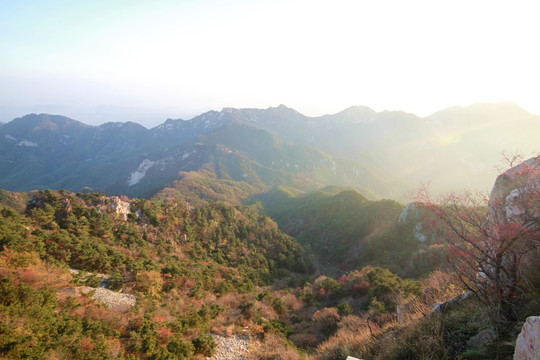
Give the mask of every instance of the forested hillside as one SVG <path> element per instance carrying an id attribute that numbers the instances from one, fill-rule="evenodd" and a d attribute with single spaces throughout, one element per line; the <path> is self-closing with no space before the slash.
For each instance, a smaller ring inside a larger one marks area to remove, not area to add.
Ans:
<path id="1" fill-rule="evenodd" d="M 33 191 L 27 194 L 3 192 L 0 205 L 0 353 L 7 359 L 162 359 L 203 358 L 214 355 L 223 339 L 241 339 L 249 344 L 240 355 L 250 359 L 344 359 L 349 355 L 375 359 L 511 359 L 521 322 L 539 309 L 534 252 L 524 252 L 520 241 L 505 247 L 505 255 L 520 255 L 519 272 L 529 282 L 508 283 L 500 290 L 518 288 L 520 296 L 505 292 L 504 298 L 495 298 L 485 285 L 476 288 L 463 281 L 462 261 L 476 253 L 467 251 L 467 239 L 484 234 L 471 232 L 452 240 L 453 227 L 445 226 L 470 220 L 459 215 L 468 213 L 479 220 L 487 218 L 487 207 L 472 207 L 456 202 L 439 205 L 419 202 L 405 207 L 391 200 L 370 200 L 350 188 L 330 187 L 303 196 L 290 188 L 279 188 L 252 199 L 254 205 L 233 207 L 211 202 L 195 207 L 174 197 L 151 200 L 108 197 L 98 193 L 72 193 L 68 191 Z M 516 176 L 525 172 L 513 170 L 501 176 L 502 196 L 521 184 Z M 491 247 L 477 247 L 490 260 Z M 537 241 L 533 231 L 523 244 Z M 537 229 L 524 224 L 521 234 Z M 278 224 L 299 240 L 282 233 Z M 263 210 L 275 217 L 277 222 L 259 212 Z M 506 305 L 503 314 L 497 304 Z"/>
<path id="2" fill-rule="evenodd" d="M 498 178 L 492 197 L 453 193 L 433 200 L 425 185 L 408 205 L 380 196 L 388 193 L 399 197 L 417 175 L 430 173 L 445 176 L 441 168 L 451 168 L 453 176 L 471 177 L 467 159 L 472 159 L 474 171 L 484 168 L 458 144 L 476 145 L 479 155 L 494 149 L 490 139 L 472 136 L 478 128 L 466 128 L 464 123 L 446 123 L 453 116 L 479 118 L 479 128 L 489 133 L 493 124 L 515 118 L 525 124 L 537 118 L 509 104 L 499 105 L 506 119 L 489 117 L 491 105 L 449 109 L 425 119 L 402 113 L 376 113 L 366 108 L 352 108 L 338 114 L 311 119 L 283 106 L 267 109 L 232 109 L 206 113 L 191 120 L 169 120 L 152 130 L 133 123 L 109 123 L 94 127 L 60 116 L 28 115 L 0 127 L 0 186 L 29 192 L 0 191 L 0 356 L 9 359 L 201 359 L 221 353 L 225 339 L 248 345 L 233 356 L 251 359 L 344 359 L 349 355 L 372 359 L 511 359 L 522 321 L 539 310 L 537 252 L 538 158 L 520 163 L 510 155 L 510 169 Z M 360 162 L 339 156 L 350 150 L 363 156 Z M 455 155 L 468 166 L 458 172 Z M 417 129 L 402 139 L 404 128 Z M 391 171 L 381 170 L 378 164 L 390 164 Z M 522 143 L 531 145 L 527 134 Z M 518 136 L 508 128 L 507 136 Z M 424 147 L 433 158 L 425 158 Z"/>
<path id="3" fill-rule="evenodd" d="M 0 315 L 3 325 L 0 329 L 0 351 L 6 358 L 65 358 L 80 359 L 111 358 L 172 359 L 210 356 L 216 351 L 216 335 L 247 335 L 256 346 L 247 353 L 250 358 L 302 358 L 304 352 L 312 353 L 340 329 L 342 316 L 345 324 L 361 323 L 367 315 L 374 326 L 380 326 L 396 316 L 397 306 L 412 301 L 421 294 L 422 284 L 409 279 L 404 280 L 384 268 L 368 266 L 335 278 L 315 273 L 314 264 L 320 254 L 308 252 L 295 240 L 281 232 L 274 221 L 258 213 L 256 207 L 233 207 L 212 203 L 196 208 L 178 200 L 154 201 L 104 196 L 98 193 L 78 193 L 47 191 L 32 191 L 29 195 L 3 192 L 0 214 L 0 245 L 3 249 L 0 259 Z"/>
<path id="4" fill-rule="evenodd" d="M 181 358 L 198 352 L 211 353 L 213 341 L 207 334 L 211 320 L 225 310 L 215 299 L 231 293 L 248 294 L 288 274 L 307 274 L 311 264 L 301 247 L 291 238 L 280 232 L 273 221 L 247 208 L 239 209 L 214 204 L 192 209 L 182 203 L 170 203 L 112 199 L 99 194 L 72 194 L 68 192 L 41 191 L 33 193 L 25 213 L 19 213 L 4 205 L 0 213 L 1 279 L 1 309 L 2 322 L 0 351 L 9 358 L 71 356 L 84 358 L 132 356 L 136 358 Z M 100 279 L 70 276 L 68 268 L 89 273 L 107 274 L 106 286 L 110 289 L 137 294 L 136 309 L 125 315 L 117 314 L 93 303 L 88 296 L 68 296 L 76 285 L 98 286 Z M 114 204 L 124 205 L 131 209 L 129 213 L 114 210 Z"/>
<path id="5" fill-rule="evenodd" d="M 447 254 L 441 238 L 431 228 L 424 226 L 430 222 L 424 208 L 412 204 L 405 206 L 393 200 L 370 200 L 353 189 L 334 186 L 325 188 L 306 194 L 297 194 L 284 187 L 278 187 L 266 193 L 251 197 L 251 201 L 258 204 L 271 217 L 278 223 L 280 229 L 294 238 L 315 255 L 316 264 L 323 272 L 336 274 L 369 265 L 385 267 L 400 275 L 418 277 L 444 265 Z"/>

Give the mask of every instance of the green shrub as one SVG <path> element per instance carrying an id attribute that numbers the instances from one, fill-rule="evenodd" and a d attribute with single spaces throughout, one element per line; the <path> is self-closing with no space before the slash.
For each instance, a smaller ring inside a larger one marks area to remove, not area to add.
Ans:
<path id="1" fill-rule="evenodd" d="M 344 303 L 340 303 L 337 308 L 339 315 L 343 317 L 354 313 L 354 311 L 353 309 L 348 302 L 342 302 Z"/>
<path id="2" fill-rule="evenodd" d="M 201 334 L 196 338 L 192 340 L 194 348 L 195 353 L 204 355 L 209 357 L 213 355 L 217 344 L 214 340 L 213 337 L 207 334 Z"/>
<path id="3" fill-rule="evenodd" d="M 174 338 L 174 339 L 170 341 L 167 345 L 167 349 L 169 352 L 177 357 L 177 359 L 187 359 L 194 355 L 194 345 L 190 342 L 185 342 L 178 338 Z"/>

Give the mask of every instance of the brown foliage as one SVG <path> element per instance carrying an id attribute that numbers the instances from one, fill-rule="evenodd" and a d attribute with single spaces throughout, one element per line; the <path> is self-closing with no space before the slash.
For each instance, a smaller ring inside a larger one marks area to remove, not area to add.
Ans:
<path id="1" fill-rule="evenodd" d="M 350 355 L 360 357 L 367 352 L 368 346 L 372 337 L 372 333 L 366 325 L 362 327 L 354 330 L 347 328 L 339 329 L 335 335 L 331 337 L 317 348 L 317 359 L 324 360 L 343 359 Z"/>
<path id="2" fill-rule="evenodd" d="M 324 308 L 317 311 L 313 314 L 312 319 L 313 322 L 318 329 L 320 331 L 327 337 L 331 335 L 335 331 L 340 320 L 340 316 L 335 308 Z"/>
<path id="3" fill-rule="evenodd" d="M 258 347 L 249 353 L 248 358 L 251 360 L 297 360 L 301 358 L 298 351 L 289 345 L 285 344 L 281 337 L 275 334 L 267 334 L 264 340 Z"/>

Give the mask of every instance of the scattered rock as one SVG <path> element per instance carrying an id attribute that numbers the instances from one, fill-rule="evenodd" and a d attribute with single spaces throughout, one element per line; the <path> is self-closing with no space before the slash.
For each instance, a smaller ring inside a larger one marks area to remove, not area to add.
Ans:
<path id="1" fill-rule="evenodd" d="M 66 291 L 70 296 L 86 295 L 93 291 L 94 291 L 92 298 L 97 301 L 103 303 L 107 309 L 120 312 L 123 312 L 131 308 L 136 305 L 136 299 L 134 295 L 117 292 L 102 288 L 95 288 L 83 286 L 67 289 Z"/>
<path id="2" fill-rule="evenodd" d="M 249 346 L 250 344 L 249 337 L 245 336 L 238 336 L 226 337 L 214 334 L 211 334 L 215 341 L 217 345 L 215 354 L 209 359 L 216 360 L 247 360 L 246 356 L 249 351 Z"/>
<path id="3" fill-rule="evenodd" d="M 540 359 L 540 316 L 532 316 L 528 317 L 523 327 L 521 332 L 518 336 L 516 343 L 515 351 L 514 356 L 514 360 L 536 360 Z"/>

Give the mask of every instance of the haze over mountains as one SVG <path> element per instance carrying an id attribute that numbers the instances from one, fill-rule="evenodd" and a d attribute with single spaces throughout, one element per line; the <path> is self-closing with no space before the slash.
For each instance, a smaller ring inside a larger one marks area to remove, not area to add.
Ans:
<path id="1" fill-rule="evenodd" d="M 526 216 L 522 230 L 515 231 L 522 214 L 537 213 L 537 157 L 507 171 L 498 178 L 493 195 L 485 204 L 462 202 L 437 204 L 419 201 L 404 205 L 404 194 L 431 178 L 436 189 L 491 188 L 493 167 L 503 148 L 529 153 L 536 146 L 540 117 L 528 113 L 511 103 L 449 108 L 424 119 L 404 112 L 375 112 L 366 107 L 351 107 L 339 113 L 313 119 L 283 105 L 266 109 L 228 109 L 207 112 L 187 121 L 170 119 L 150 130 L 134 122 L 113 122 L 94 127 L 60 115 L 30 114 L 0 126 L 0 310 L 13 326 L 4 327 L 0 353 L 10 358 L 85 358 L 196 359 L 225 353 L 227 358 L 344 360 L 347 356 L 375 359 L 511 359 L 520 348 L 515 338 L 526 318 L 538 312 L 537 230 Z M 504 254 L 510 266 L 505 275 L 517 269 L 517 252 L 508 253 L 510 248 L 530 255 L 516 272 L 533 281 L 510 287 L 522 291 L 508 322 L 496 304 L 492 314 L 480 290 L 489 282 L 461 283 L 458 265 L 468 262 L 472 279 L 478 279 L 480 265 L 493 254 Z M 462 245 L 487 243 L 475 261 L 452 241 L 455 235 Z M 240 334 L 246 345 L 242 355 L 221 342 L 235 343 Z M 533 207 L 513 211 L 523 198 L 530 198 Z M 476 346 L 476 339 L 486 333 L 495 334 Z M 500 223 L 489 219 L 499 205 Z M 456 212 L 443 219 L 438 214 L 448 208 Z M 500 243 L 506 247 L 502 252 L 491 250 Z M 512 332 L 499 331 L 501 323 Z"/>
<path id="2" fill-rule="evenodd" d="M 201 199 L 240 203 L 250 195 L 267 191 L 281 184 L 304 192 L 328 185 L 351 186 L 371 198 L 387 197 L 402 200 L 404 194 L 415 189 L 420 183 L 430 181 L 435 192 L 468 189 L 489 191 L 497 174 L 493 167 L 497 164 L 502 150 L 518 151 L 526 155 L 538 151 L 537 140 L 540 133 L 540 116 L 531 114 L 512 103 L 499 103 L 447 108 L 425 118 L 402 112 L 376 112 L 366 107 L 351 107 L 339 113 L 317 117 L 308 117 L 284 105 L 266 109 L 239 109 L 227 108 L 202 114 L 188 121 L 169 119 L 159 126 L 148 129 L 134 122 L 114 123 L 92 126 L 58 115 L 30 114 L 0 126 L 0 188 L 15 191 L 49 188 L 79 191 L 90 189 L 107 193 L 144 197 L 176 195 L 195 202 Z"/>

